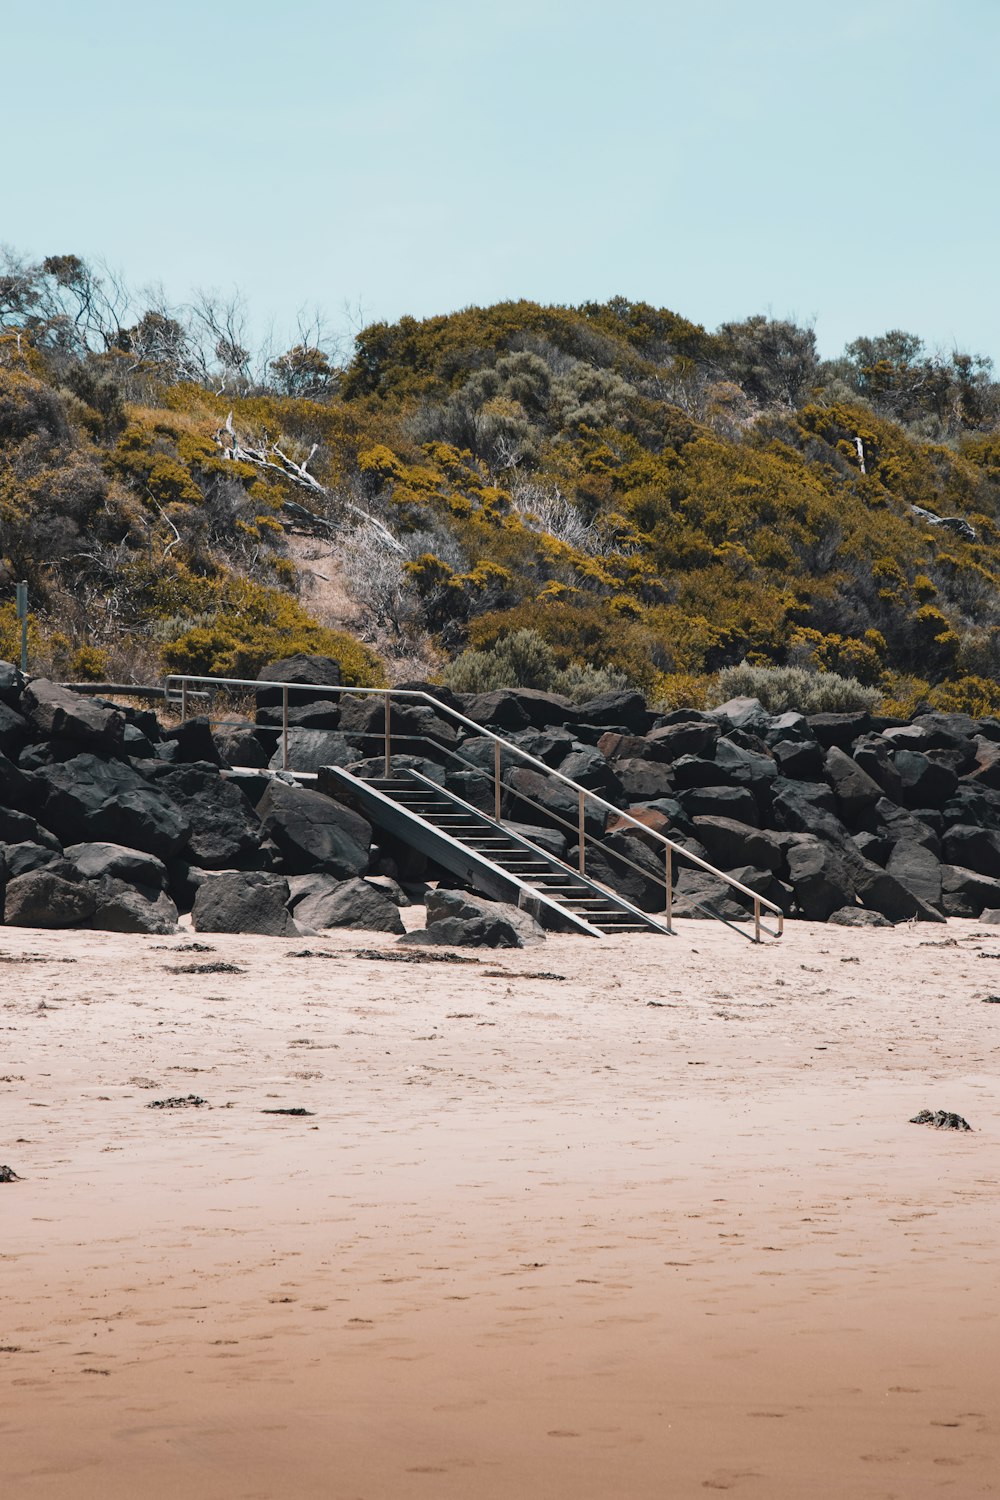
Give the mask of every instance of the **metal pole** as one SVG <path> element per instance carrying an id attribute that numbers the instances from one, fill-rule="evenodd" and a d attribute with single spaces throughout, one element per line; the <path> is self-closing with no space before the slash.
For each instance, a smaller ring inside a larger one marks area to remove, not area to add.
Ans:
<path id="1" fill-rule="evenodd" d="M 501 746 L 499 740 L 494 740 L 494 813 L 495 821 L 499 823 L 501 819 Z"/>
<path id="2" fill-rule="evenodd" d="M 666 890 L 665 913 L 667 930 L 672 931 L 672 886 L 673 880 L 672 857 L 672 849 L 667 847 L 665 854 L 665 868 Z"/>
<path id="3" fill-rule="evenodd" d="M 282 689 L 282 769 L 288 770 L 288 740 L 289 718 L 289 689 L 286 684 Z"/>
<path id="4" fill-rule="evenodd" d="M 585 875 L 585 793 L 581 790 L 578 795 L 578 824 L 579 846 L 579 872 Z"/>
<path id="5" fill-rule="evenodd" d="M 188 698 L 188 683 L 186 677 L 181 681 L 181 722 L 185 723 L 187 718 Z"/>
<path id="6" fill-rule="evenodd" d="M 16 585 L 16 599 L 17 615 L 21 623 L 20 662 L 21 672 L 27 676 L 28 664 L 28 586 L 26 581 L 22 581 Z"/>
<path id="7" fill-rule="evenodd" d="M 759 943 L 761 940 L 761 909 L 759 897 L 755 896 L 754 901 L 755 942 Z"/>
<path id="8" fill-rule="evenodd" d="M 391 717 L 390 694 L 386 693 L 384 700 L 384 774 L 387 779 L 391 777 Z"/>

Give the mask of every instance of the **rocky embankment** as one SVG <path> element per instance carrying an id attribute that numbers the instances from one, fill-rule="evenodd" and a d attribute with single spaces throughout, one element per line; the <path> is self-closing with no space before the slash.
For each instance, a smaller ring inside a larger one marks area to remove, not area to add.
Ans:
<path id="1" fill-rule="evenodd" d="M 907 723 L 862 714 L 768 715 L 756 700 L 736 700 L 708 713 L 687 710 L 655 715 L 637 693 L 617 693 L 581 706 L 543 693 L 515 689 L 459 699 L 432 687 L 438 698 L 641 822 L 640 829 L 588 805 L 588 873 L 647 911 L 663 910 L 661 832 L 774 902 L 789 916 L 857 924 L 980 915 L 1000 908 L 1000 721 L 930 713 Z M 186 911 L 199 931 L 245 931 L 287 936 L 338 926 L 403 933 L 399 906 L 426 899 L 428 883 L 457 884 L 416 851 L 375 829 L 350 806 L 281 774 L 279 690 L 259 690 L 255 717 L 213 732 L 204 717 L 167 729 L 152 711 L 108 703 L 41 680 L 24 681 L 14 667 L 0 662 L 0 881 L 7 924 L 169 933 Z M 425 705 L 396 698 L 392 715 L 394 747 L 431 778 L 492 813 L 494 741 Z M 288 764 L 300 771 L 331 765 L 378 767 L 385 725 L 380 698 L 319 699 L 300 686 L 292 690 Z M 505 754 L 503 816 L 575 865 L 578 804 L 573 790 Z M 746 917 L 748 903 L 718 879 L 676 860 L 674 914 L 697 916 L 705 905 L 728 918 Z M 526 934 L 444 894 L 430 902 L 430 916 L 453 941 L 524 941 Z M 296 683 L 337 680 L 336 664 L 313 657 L 266 666 L 262 678 Z"/>

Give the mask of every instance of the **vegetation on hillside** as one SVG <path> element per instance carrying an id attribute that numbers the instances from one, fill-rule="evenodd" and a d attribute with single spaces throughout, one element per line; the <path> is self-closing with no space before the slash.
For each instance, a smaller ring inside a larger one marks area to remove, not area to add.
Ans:
<path id="1" fill-rule="evenodd" d="M 186 310 L 131 304 L 123 290 L 71 255 L 29 265 L 9 254 L 0 268 L 0 655 L 14 652 L 13 581 L 27 578 L 34 602 L 32 659 L 62 676 L 146 677 L 168 670 L 251 673 L 270 657 L 302 649 L 340 656 L 348 680 L 369 684 L 426 674 L 469 685 L 524 673 L 580 695 L 588 683 L 633 682 L 667 705 L 706 702 L 722 669 L 776 666 L 839 674 L 901 712 L 922 704 L 1000 710 L 1000 396 L 987 361 L 963 353 L 935 354 L 909 333 L 857 338 L 837 361 L 820 361 L 811 330 L 757 316 L 710 332 L 674 313 L 621 299 L 569 309 L 523 302 L 362 329 L 347 361 L 307 333 L 277 357 L 250 355 L 235 309 L 204 298 Z M 323 537 L 355 608 L 351 635 L 309 615 L 288 545 L 290 529 Z"/>

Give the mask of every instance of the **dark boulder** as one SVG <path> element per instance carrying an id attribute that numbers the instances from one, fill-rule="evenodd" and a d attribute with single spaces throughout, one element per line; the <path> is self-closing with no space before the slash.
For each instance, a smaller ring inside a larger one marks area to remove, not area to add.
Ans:
<path id="1" fill-rule="evenodd" d="M 290 705 L 311 702 L 339 701 L 340 695 L 334 693 L 309 693 L 309 686 L 333 688 L 341 686 L 341 673 L 339 663 L 330 658 L 300 653 L 268 663 L 258 672 L 258 681 L 290 685 L 288 696 Z M 280 707 L 283 699 L 282 686 L 256 689 L 257 708 Z"/>
<path id="2" fill-rule="evenodd" d="M 836 816 L 834 794 L 826 783 L 802 783 L 780 778 L 773 783 L 773 794 L 770 812 L 772 826 L 780 830 L 809 833 L 839 842 L 848 836 L 846 828 Z"/>
<path id="3" fill-rule="evenodd" d="M 388 896 L 362 879 L 355 878 L 336 884 L 324 891 L 316 890 L 294 905 L 295 921 L 314 929 L 344 928 L 400 934 L 404 931 L 397 906 Z"/>
<path id="4" fill-rule="evenodd" d="M 317 730 L 334 730 L 339 727 L 341 720 L 340 700 L 336 697 L 331 696 L 314 702 L 288 705 L 287 727 Z M 257 727 L 282 730 L 285 726 L 286 720 L 282 706 L 258 708 L 256 716 Z"/>
<path id="5" fill-rule="evenodd" d="M 899 750 L 894 753 L 893 765 L 901 783 L 901 800 L 908 808 L 941 807 L 957 788 L 957 776 L 950 768 L 930 759 L 925 753 L 908 750 Z"/>
<path id="6" fill-rule="evenodd" d="M 7 882 L 4 917 L 6 925 L 45 928 L 68 928 L 86 925 L 95 912 L 96 902 L 93 890 L 87 885 L 69 881 L 47 871 L 41 870 L 17 876 Z"/>
<path id="7" fill-rule="evenodd" d="M 714 916 L 729 921 L 744 921 L 747 916 L 747 909 L 743 898 L 724 881 L 709 873 L 693 867 L 683 867 L 678 870 L 675 881 L 672 914 L 676 918 L 709 919 Z"/>
<path id="8" fill-rule="evenodd" d="M 766 734 L 770 726 L 771 717 L 757 698 L 737 697 L 718 706 L 710 711 L 711 716 L 717 720 L 723 728 L 743 730 L 762 735 Z"/>
<path id="9" fill-rule="evenodd" d="M 818 742 L 812 738 L 781 740 L 773 744 L 772 752 L 781 777 L 810 782 L 816 782 L 823 776 L 825 767 L 824 752 Z"/>
<path id="10" fill-rule="evenodd" d="M 358 749 L 349 743 L 345 735 L 336 731 L 313 728 L 295 728 L 289 730 L 287 738 L 287 768 L 299 772 L 317 772 L 325 765 L 347 767 L 358 761 Z M 275 770 L 284 769 L 285 749 L 281 736 L 269 763 L 269 768 Z"/>
<path id="11" fill-rule="evenodd" d="M 120 845 L 106 842 L 89 842 L 67 846 L 65 856 L 75 867 L 81 879 L 92 881 L 112 878 L 129 885 L 160 890 L 167 885 L 167 872 L 164 863 L 153 855 Z"/>
<path id="12" fill-rule="evenodd" d="M 643 758 L 616 760 L 613 764 L 623 798 L 629 803 L 654 800 L 670 795 L 673 788 L 673 777 L 671 768 L 667 765 Z"/>
<path id="13" fill-rule="evenodd" d="M 712 864 L 726 870 L 737 865 L 747 865 L 765 869 L 772 873 L 782 870 L 784 863 L 784 854 L 774 835 L 726 816 L 695 816 L 694 821 L 695 835 L 706 849 Z"/>
<path id="14" fill-rule="evenodd" d="M 503 827 L 515 834 L 519 835 L 534 844 L 545 852 L 559 859 L 565 859 L 567 850 L 567 836 L 556 829 L 536 826 L 504 819 Z"/>
<path id="15" fill-rule="evenodd" d="M 170 934 L 177 931 L 177 909 L 172 899 L 164 891 L 148 887 L 142 891 L 130 882 L 108 876 L 91 885 L 95 900 L 95 911 L 88 925 L 97 930 L 125 933 Z"/>
<path id="16" fill-rule="evenodd" d="M 939 911 L 921 899 L 899 881 L 893 874 L 859 857 L 852 872 L 857 896 L 865 907 L 879 912 L 891 921 L 896 922 L 915 918 L 936 923 L 944 920 Z"/>
<path id="17" fill-rule="evenodd" d="M 922 845 L 901 840 L 893 845 L 885 866 L 888 872 L 916 897 L 925 904 L 937 908 L 941 906 L 942 890 L 941 863 L 931 851 Z"/>
<path id="18" fill-rule="evenodd" d="M 0 752 L 7 754 L 16 754 L 29 738 L 31 731 L 27 721 L 17 710 L 0 700 Z"/>
<path id="19" fill-rule="evenodd" d="M 992 879 L 974 871 L 949 864 L 942 864 L 942 907 L 946 915 L 953 917 L 978 917 L 983 910 L 1000 907 L 1000 880 Z"/>
<path id="20" fill-rule="evenodd" d="M 461 921 L 480 920 L 490 922 L 500 920 L 508 924 L 520 940 L 518 946 L 532 945 L 545 941 L 545 932 L 538 922 L 527 912 L 507 903 L 495 902 L 469 892 L 437 889 L 429 892 L 427 898 L 427 922 L 428 928 L 448 919 Z"/>
<path id="21" fill-rule="evenodd" d="M 48 870 L 70 879 L 76 878 L 75 874 L 66 869 L 66 862 L 61 851 L 30 840 L 13 843 L 4 843 L 0 846 L 10 878 L 30 873 L 37 870 Z"/>
<path id="22" fill-rule="evenodd" d="M 807 724 L 812 732 L 825 749 L 835 746 L 847 751 L 856 739 L 873 731 L 874 725 L 871 715 L 866 711 L 855 711 L 846 713 L 818 713 L 807 716 Z"/>
<path id="23" fill-rule="evenodd" d="M 621 832 L 605 835 L 600 844 L 587 846 L 585 875 L 590 879 L 609 888 L 638 909 L 649 912 L 663 911 L 666 899 L 665 860 L 645 845 Z M 569 862 L 575 869 L 578 864 L 579 848 L 570 849 Z"/>
<path id="24" fill-rule="evenodd" d="M 395 700 L 380 696 L 356 697 L 345 699 L 341 707 L 340 728 L 365 754 L 372 755 L 384 750 L 385 736 L 385 706 L 389 701 L 389 722 L 392 753 L 410 754 L 439 761 L 455 749 L 460 738 L 457 727 L 421 703 L 405 699 Z"/>
<path id="25" fill-rule="evenodd" d="M 816 742 L 814 734 L 805 716 L 798 712 L 790 711 L 772 717 L 764 736 L 766 743 L 774 749 L 779 743 L 796 742 Z"/>
<path id="26" fill-rule="evenodd" d="M 484 771 L 474 770 L 453 770 L 449 768 L 445 771 L 444 788 L 479 811 L 492 817 L 496 803 L 494 779 Z"/>
<path id="27" fill-rule="evenodd" d="M 849 864 L 840 850 L 818 837 L 790 846 L 787 850 L 787 866 L 796 901 L 804 917 L 813 921 L 826 921 L 834 911 L 854 903 L 856 893 Z"/>
<path id="28" fill-rule="evenodd" d="M 263 768 L 268 766 L 272 751 L 262 741 L 251 728 L 241 728 L 234 730 L 220 731 L 218 735 L 218 743 L 221 755 L 230 767 Z"/>
<path id="29" fill-rule="evenodd" d="M 65 843 L 108 841 L 166 858 L 180 850 L 188 840 L 191 824 L 185 813 L 164 790 L 150 785 L 132 766 L 120 761 L 105 761 L 92 754 L 82 754 L 69 761 L 40 770 L 35 776 L 36 786 L 45 793 L 38 819 Z"/>
<path id="30" fill-rule="evenodd" d="M 163 734 L 163 742 L 175 744 L 174 762 L 189 763 L 198 762 L 209 763 L 219 767 L 226 763 L 212 732 L 209 719 L 204 716 L 195 716 Z"/>
<path id="31" fill-rule="evenodd" d="M 14 708 L 18 706 L 25 681 L 18 667 L 12 662 L 0 660 L 0 701 Z"/>
<path id="32" fill-rule="evenodd" d="M 563 783 L 530 769 L 515 768 L 507 777 L 508 788 L 503 798 L 503 818 L 521 822 L 554 827 L 572 836 L 578 830 L 580 814 L 580 796 Z M 588 837 L 598 837 L 603 832 L 607 814 L 591 798 L 583 797 L 584 826 Z"/>
<path id="33" fill-rule="evenodd" d="M 572 716 L 572 724 L 625 729 L 639 735 L 645 734 L 651 719 L 644 697 L 636 691 L 622 690 L 601 695 L 576 708 Z"/>
<path id="34" fill-rule="evenodd" d="M 825 763 L 826 778 L 834 791 L 838 813 L 846 823 L 851 824 L 869 808 L 874 807 L 883 794 L 880 785 L 848 755 L 835 745 L 826 752 Z"/>
<path id="35" fill-rule="evenodd" d="M 185 853 L 190 860 L 205 869 L 252 868 L 258 864 L 262 834 L 260 821 L 249 800 L 236 781 L 220 776 L 214 767 L 204 764 L 157 766 L 155 785 L 183 809 L 191 828 Z"/>
<path id="36" fill-rule="evenodd" d="M 979 737 L 973 743 L 975 756 L 973 764 L 969 771 L 969 779 L 981 785 L 1000 790 L 1000 742 Z M 4 748 L 1 740 L 0 748 Z"/>
<path id="37" fill-rule="evenodd" d="M 881 913 L 854 905 L 848 905 L 833 912 L 827 919 L 831 924 L 848 927 L 869 927 L 886 928 L 892 925 Z"/>
<path id="38" fill-rule="evenodd" d="M 711 752 L 719 740 L 720 726 L 718 721 L 683 721 L 651 730 L 642 742 L 646 748 L 639 752 L 650 759 L 671 762 L 685 755 L 705 756 L 711 759 Z"/>
<path id="39" fill-rule="evenodd" d="M 21 712 L 26 716 L 35 738 L 47 740 L 59 739 L 71 741 L 79 746 L 107 755 L 122 754 L 126 719 L 120 711 L 45 679 L 34 679 L 26 687 L 21 697 Z"/>
<path id="40" fill-rule="evenodd" d="M 531 728 L 514 732 L 505 737 L 521 750 L 550 767 L 557 768 L 569 755 L 586 749 L 567 729 L 557 726 L 544 729 Z M 479 761 L 484 769 L 493 770 L 496 741 L 477 739 L 473 741 L 463 741 L 459 753 L 465 757 L 467 744 L 476 744 Z M 513 755 L 504 745 L 501 749 L 503 767 L 525 763 L 520 757 Z M 484 753 L 479 747 L 484 744 L 488 747 L 488 757 L 484 758 Z"/>
<path id="41" fill-rule="evenodd" d="M 681 757 L 670 766 L 673 788 L 678 792 L 689 789 L 713 786 L 728 786 L 734 784 L 730 769 L 713 759 L 691 755 Z"/>
<path id="42" fill-rule="evenodd" d="M 893 754 L 887 741 L 880 735 L 870 734 L 860 737 L 854 744 L 852 757 L 856 764 L 874 781 L 881 787 L 884 794 L 891 802 L 898 803 L 903 799 L 903 781 L 895 766 Z"/>
<path id="43" fill-rule="evenodd" d="M 974 871 L 993 879 L 1000 878 L 1000 834 L 993 830 L 969 825 L 955 825 L 946 832 L 943 842 L 943 858 L 950 864 Z"/>
<path id="44" fill-rule="evenodd" d="M 596 747 L 579 747 L 571 752 L 557 767 L 561 774 L 577 784 L 584 787 L 617 806 L 623 806 L 629 799 L 624 792 L 622 783 L 605 757 Z"/>
<path id="45" fill-rule="evenodd" d="M 754 747 L 763 744 L 741 734 L 739 743 L 736 736 L 721 738 L 715 749 L 715 764 L 727 772 L 731 784 L 751 787 L 761 793 L 766 792 L 779 774 L 779 767 L 770 753 Z"/>
<path id="46" fill-rule="evenodd" d="M 647 757 L 652 760 L 658 759 L 669 760 L 669 755 L 658 756 L 651 753 L 647 738 L 639 735 L 614 731 L 605 731 L 600 734 L 597 741 L 597 747 L 609 761 Z"/>
<path id="47" fill-rule="evenodd" d="M 874 813 L 878 826 L 892 843 L 903 842 L 919 844 L 929 849 L 933 853 L 939 856 L 941 849 L 940 838 L 935 830 L 913 813 L 895 805 L 887 799 L 882 799 L 875 806 Z"/>
<path id="48" fill-rule="evenodd" d="M 752 792 L 745 786 L 709 786 L 693 787 L 678 792 L 677 799 L 686 814 L 693 819 L 700 817 L 718 817 L 730 819 L 754 827 L 759 826 L 760 820 L 757 804 Z"/>
<path id="49" fill-rule="evenodd" d="M 465 920 L 447 916 L 422 929 L 405 933 L 397 940 L 401 943 L 418 947 L 424 946 L 518 948 L 524 946 L 513 926 L 502 917 L 494 918 L 476 918 Z"/>
<path id="50" fill-rule="evenodd" d="M 531 723 L 527 710 L 517 689 L 501 689 L 485 693 L 470 695 L 466 702 L 465 715 L 476 723 L 492 729 L 511 730 L 528 728 Z"/>
<path id="51" fill-rule="evenodd" d="M 854 842 L 862 856 L 871 862 L 885 867 L 894 845 L 888 838 L 876 834 L 863 831 L 852 836 Z"/>
<path id="52" fill-rule="evenodd" d="M 192 911 L 192 922 L 197 932 L 250 933 L 268 936 L 287 937 L 296 935 L 295 922 L 286 907 L 289 894 L 287 882 L 280 876 L 263 872 L 241 872 L 212 873 L 199 884 Z"/>
<path id="53" fill-rule="evenodd" d="M 771 870 L 751 865 L 739 865 L 726 870 L 726 874 L 776 906 L 784 916 L 788 916 L 792 909 L 794 894 L 791 888 L 779 881 Z M 730 895 L 733 900 L 741 903 L 747 910 L 752 912 L 753 904 L 752 899 L 730 887 Z M 762 908 L 762 917 L 766 922 L 769 917 L 768 909 Z"/>
<path id="54" fill-rule="evenodd" d="M 284 871 L 292 875 L 320 871 L 345 879 L 367 872 L 372 835 L 371 826 L 361 816 L 321 793 L 288 784 L 275 778 L 256 809 L 264 830 L 280 851 Z"/>

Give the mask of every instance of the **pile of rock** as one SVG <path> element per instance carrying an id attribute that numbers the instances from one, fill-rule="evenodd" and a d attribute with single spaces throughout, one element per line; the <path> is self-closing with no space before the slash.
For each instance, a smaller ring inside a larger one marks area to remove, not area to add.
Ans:
<path id="1" fill-rule="evenodd" d="M 472 728 L 417 700 L 394 699 L 391 731 L 398 764 L 408 763 L 485 811 L 493 811 L 494 730 L 643 825 L 587 805 L 588 872 L 647 911 L 663 908 L 661 832 L 797 917 L 855 923 L 975 916 L 1000 907 L 1000 722 L 929 713 L 907 723 L 866 714 L 768 715 L 756 700 L 736 700 L 708 713 L 685 709 L 657 716 L 637 693 L 614 693 L 581 706 L 548 694 L 515 689 L 462 698 L 426 689 L 470 720 Z M 400 906 L 426 897 L 429 882 L 456 883 L 399 840 L 379 833 L 355 810 L 282 774 L 281 690 L 260 689 L 255 716 L 214 734 L 203 717 L 166 729 L 150 710 L 113 705 L 42 680 L 23 681 L 16 669 L 0 662 L 0 898 L 6 923 L 168 933 L 186 911 L 199 931 L 246 931 L 283 936 L 341 926 L 403 934 Z M 339 681 L 336 664 L 313 657 L 266 666 L 261 677 L 290 684 L 288 762 L 297 771 L 335 765 L 377 769 L 385 735 L 382 699 L 322 697 L 304 684 Z M 504 752 L 504 817 L 548 850 L 576 864 L 577 794 Z M 460 941 L 525 941 L 531 930 L 481 901 L 474 910 L 443 889 L 429 901 L 429 926 Z M 721 881 L 677 859 L 674 912 L 744 917 L 747 903 Z"/>

